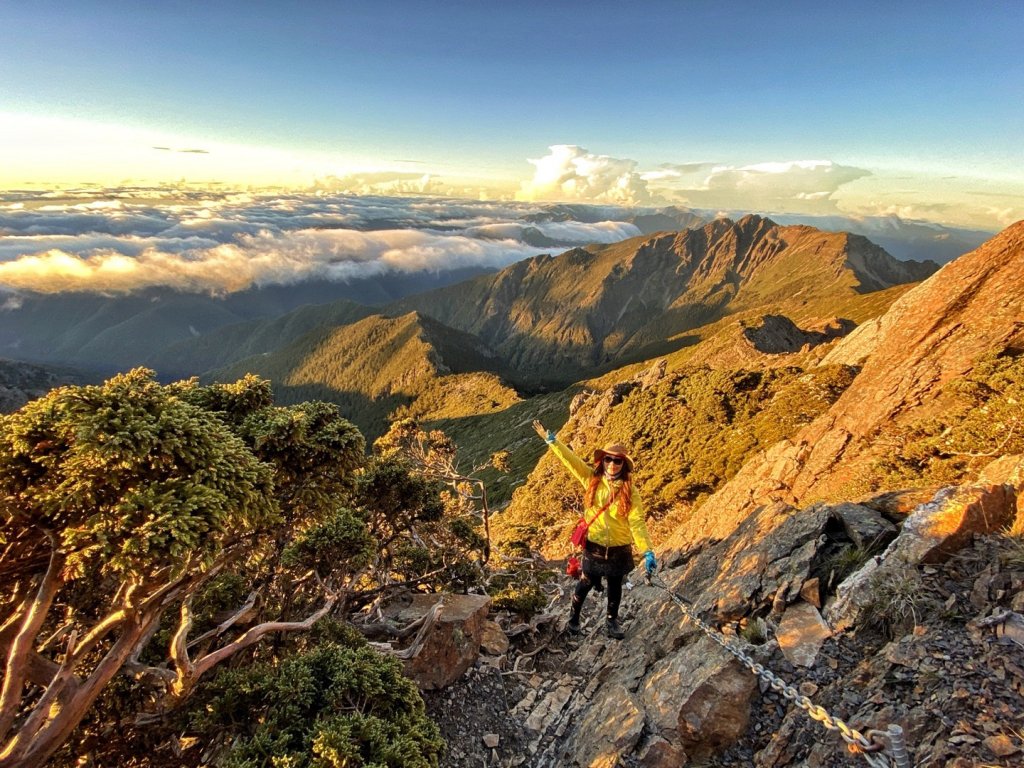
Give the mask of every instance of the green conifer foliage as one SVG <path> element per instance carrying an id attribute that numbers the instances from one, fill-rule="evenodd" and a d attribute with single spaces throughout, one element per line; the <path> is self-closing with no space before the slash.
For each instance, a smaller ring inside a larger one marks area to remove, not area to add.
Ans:
<path id="1" fill-rule="evenodd" d="M 269 635 L 308 629 L 333 608 L 374 558 L 377 546 L 369 512 L 354 495 L 355 476 L 365 460 L 363 436 L 332 405 L 319 402 L 276 408 L 268 382 L 252 377 L 206 388 L 190 381 L 163 387 L 148 370 L 137 369 L 96 386 L 59 388 L 0 420 L 0 616 L 0 649 L 6 664 L 0 699 L 0 766 L 42 763 L 59 748 L 106 690 L 111 691 L 85 728 L 97 728 L 128 703 L 156 710 L 185 700 L 208 671 Z M 421 489 L 417 510 L 441 508 L 440 499 Z M 108 687 L 121 670 L 131 670 L 137 682 Z"/>
<path id="2" fill-rule="evenodd" d="M 276 665 L 261 664 L 222 673 L 214 682 L 208 702 L 194 724 L 201 731 L 229 745 L 220 762 L 232 768 L 261 768 L 265 766 L 287 766 L 291 768 L 436 768 L 443 746 L 437 727 L 426 716 L 423 702 L 414 683 L 403 675 L 400 661 L 378 654 L 364 644 L 328 642 Z"/>

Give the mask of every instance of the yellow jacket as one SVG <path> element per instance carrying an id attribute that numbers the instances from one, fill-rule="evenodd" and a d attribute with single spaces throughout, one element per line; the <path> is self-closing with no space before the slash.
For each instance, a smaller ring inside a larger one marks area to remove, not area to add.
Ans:
<path id="1" fill-rule="evenodd" d="M 591 523 L 588 532 L 588 540 L 607 547 L 626 545 L 634 542 L 641 553 L 654 549 L 646 528 L 643 506 L 635 485 L 631 495 L 631 506 L 628 519 L 624 520 L 618 513 L 618 502 L 614 502 Z M 581 459 L 569 448 L 558 440 L 548 444 L 552 451 L 584 488 L 588 488 L 593 474 L 593 468 Z M 617 493 L 622 482 L 603 478 L 595 493 L 593 504 L 585 510 L 584 517 L 588 521 L 607 503 L 611 495 Z"/>

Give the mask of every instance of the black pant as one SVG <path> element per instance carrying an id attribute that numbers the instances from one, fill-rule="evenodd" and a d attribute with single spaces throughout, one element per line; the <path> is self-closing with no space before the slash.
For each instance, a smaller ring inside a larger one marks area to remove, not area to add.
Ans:
<path id="1" fill-rule="evenodd" d="M 617 620 L 622 593 L 623 574 L 616 577 L 607 576 L 607 618 Z M 601 576 L 589 577 L 584 574 L 577 583 L 572 599 L 572 613 L 578 619 L 584 600 L 595 585 L 600 587 Z"/>
<path id="2" fill-rule="evenodd" d="M 607 580 L 607 618 L 617 620 L 622 594 L 622 586 L 625 575 L 634 567 L 630 545 L 604 547 L 588 540 L 583 559 L 583 574 L 576 586 L 572 599 L 572 615 L 578 620 L 583 603 L 590 591 L 595 588 L 601 590 L 603 578 Z"/>

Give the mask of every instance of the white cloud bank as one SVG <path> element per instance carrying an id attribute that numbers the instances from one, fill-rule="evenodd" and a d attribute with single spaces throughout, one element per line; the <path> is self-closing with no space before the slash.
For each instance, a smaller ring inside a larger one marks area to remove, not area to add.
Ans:
<path id="1" fill-rule="evenodd" d="M 361 197 L 323 192 L 257 197 L 208 194 L 154 200 L 118 190 L 115 198 L 90 201 L 73 194 L 63 199 L 50 194 L 0 193 L 0 289 L 49 293 L 75 291 L 118 293 L 159 286 L 194 292 L 227 293 L 270 284 L 287 284 L 316 279 L 346 281 L 393 272 L 442 271 L 467 267 L 500 268 L 524 258 L 578 244 L 617 241 L 640 232 L 626 221 L 570 221 L 526 220 L 533 214 L 543 214 L 543 206 L 430 198 Z M 529 242 L 537 231 L 548 240 Z"/>
<path id="2" fill-rule="evenodd" d="M 538 249 L 508 241 L 488 241 L 459 236 L 443 236 L 410 230 L 396 230 L 366 233 L 348 230 L 304 230 L 285 234 L 265 232 L 241 236 L 236 242 L 180 253 L 147 248 L 133 256 L 106 249 L 83 256 L 54 248 L 0 264 L 0 284 L 16 289 L 43 292 L 85 291 L 118 293 L 161 285 L 185 291 L 232 292 L 266 284 L 288 284 L 316 278 L 345 281 L 384 273 L 446 270 L 468 266 L 499 267 L 537 253 Z"/>

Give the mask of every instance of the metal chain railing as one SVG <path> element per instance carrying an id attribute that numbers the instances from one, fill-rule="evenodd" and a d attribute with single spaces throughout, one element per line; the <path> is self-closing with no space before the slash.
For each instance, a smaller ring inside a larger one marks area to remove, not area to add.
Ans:
<path id="1" fill-rule="evenodd" d="M 753 659 L 693 612 L 688 604 L 659 578 L 656 583 L 649 573 L 646 578 L 647 583 L 664 590 L 687 617 L 715 642 L 739 660 L 760 679 L 802 710 L 811 718 L 829 730 L 837 730 L 851 751 L 862 756 L 872 768 L 912 768 L 904 741 L 902 727 L 891 724 L 886 731 L 870 730 L 864 735 L 840 719 L 829 714 L 823 707 L 816 705 L 807 697 L 800 694 L 795 688 Z M 887 742 L 891 759 L 879 753 L 887 749 L 885 741 L 878 741 L 883 737 Z"/>

